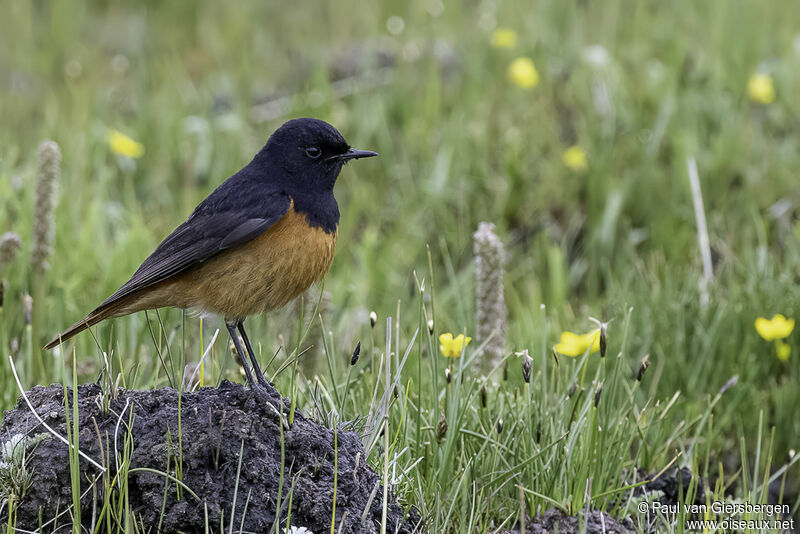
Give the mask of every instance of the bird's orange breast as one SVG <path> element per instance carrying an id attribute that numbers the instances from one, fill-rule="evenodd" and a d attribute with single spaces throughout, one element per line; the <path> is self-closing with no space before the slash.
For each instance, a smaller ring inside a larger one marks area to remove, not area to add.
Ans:
<path id="1" fill-rule="evenodd" d="M 281 307 L 302 293 L 326 274 L 333 259 L 338 230 L 330 233 L 309 225 L 305 215 L 296 212 L 292 206 L 280 220 L 258 237 L 243 245 L 222 252 L 196 267 L 160 284 L 156 292 L 172 306 L 220 314 L 227 318 L 242 318 Z"/>

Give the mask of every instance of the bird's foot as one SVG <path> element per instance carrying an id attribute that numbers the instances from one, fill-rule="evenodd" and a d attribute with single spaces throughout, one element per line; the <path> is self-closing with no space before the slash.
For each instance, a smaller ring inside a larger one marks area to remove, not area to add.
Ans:
<path id="1" fill-rule="evenodd" d="M 252 383 L 248 384 L 249 388 L 258 399 L 264 402 L 274 408 L 276 413 L 285 413 L 290 407 L 284 400 L 281 394 L 277 390 L 272 383 L 265 380 L 263 382 L 254 380 Z"/>

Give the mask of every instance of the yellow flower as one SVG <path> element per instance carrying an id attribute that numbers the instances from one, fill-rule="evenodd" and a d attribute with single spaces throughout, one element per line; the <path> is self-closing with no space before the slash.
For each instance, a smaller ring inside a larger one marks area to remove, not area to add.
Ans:
<path id="1" fill-rule="evenodd" d="M 131 158 L 139 158 L 144 154 L 145 150 L 144 145 L 136 141 L 128 136 L 117 130 L 111 130 L 108 134 L 107 141 L 110 148 L 115 154 Z"/>
<path id="2" fill-rule="evenodd" d="M 747 88 L 749 98 L 753 101 L 760 104 L 768 104 L 774 101 L 775 97 L 775 90 L 772 79 L 768 74 L 758 73 L 751 76 L 748 81 Z"/>
<path id="3" fill-rule="evenodd" d="M 507 49 L 514 48 L 517 43 L 517 34 L 513 29 L 507 28 L 498 28 L 492 33 L 490 41 L 491 45 L 496 48 L 503 48 Z"/>
<path id="4" fill-rule="evenodd" d="M 589 349 L 591 354 L 600 350 L 600 330 L 598 329 L 591 332 L 581 335 L 566 331 L 562 332 L 561 337 L 561 342 L 554 346 L 557 352 L 564 355 L 573 357 L 582 355 Z"/>
<path id="5" fill-rule="evenodd" d="M 444 333 L 439 336 L 440 346 L 440 350 L 444 357 L 455 358 L 460 357 L 464 348 L 468 345 L 472 338 L 468 337 L 465 338 L 464 334 L 460 334 L 454 338 L 452 333 Z"/>
<path id="6" fill-rule="evenodd" d="M 791 349 L 790 345 L 782 341 L 776 341 L 776 352 L 778 359 L 784 362 L 788 361 L 791 353 Z"/>
<path id="7" fill-rule="evenodd" d="M 578 172 L 583 172 L 588 168 L 586 152 L 583 149 L 576 145 L 570 147 L 563 152 L 563 161 L 564 165 L 573 171 Z"/>
<path id="8" fill-rule="evenodd" d="M 519 57 L 512 61 L 508 68 L 507 75 L 510 81 L 519 87 L 525 89 L 533 89 L 538 83 L 539 79 L 539 75 L 532 60 L 527 57 Z"/>
<path id="9" fill-rule="evenodd" d="M 760 336 L 767 341 L 786 338 L 792 333 L 795 323 L 795 319 L 788 319 L 781 314 L 776 314 L 770 320 L 759 316 L 755 321 L 755 328 Z"/>

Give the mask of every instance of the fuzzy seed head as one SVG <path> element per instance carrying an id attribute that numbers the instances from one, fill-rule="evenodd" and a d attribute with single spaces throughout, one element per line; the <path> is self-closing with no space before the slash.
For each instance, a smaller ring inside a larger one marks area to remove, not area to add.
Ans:
<path id="1" fill-rule="evenodd" d="M 473 250 L 475 261 L 476 291 L 476 315 L 475 322 L 477 343 L 482 344 L 488 340 L 485 346 L 485 353 L 494 365 L 505 356 L 506 312 L 506 307 L 504 299 L 504 270 L 506 258 L 503 244 L 494 231 L 494 224 L 481 222 L 473 236 Z"/>
<path id="2" fill-rule="evenodd" d="M 377 322 L 377 315 L 375 311 L 371 311 L 369 315 L 369 319 L 371 328 L 374 328 Z"/>
<path id="3" fill-rule="evenodd" d="M 450 384 L 452 380 L 452 374 L 450 368 L 445 368 L 445 375 L 446 383 Z"/>
<path id="4" fill-rule="evenodd" d="M 19 235 L 13 232 L 6 232 L 0 239 L 0 270 L 13 261 L 17 251 L 21 245 L 21 239 Z"/>
<path id="5" fill-rule="evenodd" d="M 498 435 L 502 434 L 503 428 L 503 420 L 504 419 L 500 418 L 497 423 L 496 429 Z"/>
<path id="6" fill-rule="evenodd" d="M 433 319 L 429 319 L 427 322 L 428 332 L 429 330 L 429 335 L 433 335 L 434 331 L 434 323 Z"/>
<path id="7" fill-rule="evenodd" d="M 33 243 L 31 262 L 34 269 L 40 272 L 46 270 L 47 266 L 46 260 L 52 250 L 55 227 L 53 217 L 56 192 L 60 175 L 61 152 L 57 143 L 48 140 L 43 142 L 39 148 L 38 155 L 39 161 L 34 212 Z"/>

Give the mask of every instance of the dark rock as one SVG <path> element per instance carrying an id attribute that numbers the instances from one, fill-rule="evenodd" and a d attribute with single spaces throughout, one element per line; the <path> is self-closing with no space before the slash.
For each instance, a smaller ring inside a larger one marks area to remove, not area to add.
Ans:
<path id="1" fill-rule="evenodd" d="M 334 471 L 337 475 L 336 516 L 337 533 L 379 533 L 382 510 L 380 477 L 368 466 L 358 434 L 339 430 L 337 455 L 334 461 L 334 432 L 311 421 L 297 410 L 291 427 L 287 423 L 289 403 L 272 388 L 258 392 L 225 381 L 218 388 L 206 387 L 181 397 L 181 429 L 178 425 L 178 392 L 168 388 L 149 391 L 121 390 L 105 412 L 102 408 L 102 390 L 95 384 L 79 386 L 80 450 L 96 461 L 108 464 L 111 481 L 124 461 L 129 424 L 132 450 L 127 478 L 130 508 L 136 521 L 148 531 L 177 532 L 204 532 L 206 512 L 212 530 L 229 525 L 232 512 L 234 528 L 252 532 L 268 532 L 275 522 L 281 469 L 281 433 L 277 405 L 284 406 L 284 474 L 279 525 L 285 525 L 291 492 L 291 524 L 317 533 L 330 531 L 334 490 Z M 59 531 L 71 522 L 72 513 L 63 513 L 72 503 L 68 449 L 66 444 L 50 436 L 28 453 L 27 464 L 34 476 L 24 499 L 16 505 L 16 526 L 22 529 L 37 530 L 40 516 L 45 522 L 59 515 Z M 60 434 L 66 436 L 63 386 L 36 387 L 27 394 L 37 413 Z M 81 458 L 82 526 L 90 528 L 93 513 L 99 518 L 93 498 L 102 504 L 104 485 L 99 469 Z M 18 433 L 30 435 L 46 432 L 21 398 L 14 410 L 6 412 L 0 435 L 3 442 Z M 396 500 L 390 499 L 387 532 L 412 532 L 419 521 L 414 511 L 410 520 Z M 179 433 L 182 452 L 182 480 L 200 499 L 184 490 L 178 501 L 175 484 L 159 473 L 168 472 L 175 477 L 179 458 Z M 236 507 L 231 512 L 237 480 Z M 240 450 L 244 450 L 239 471 Z M 158 472 L 137 470 L 145 467 Z M 44 532 L 55 529 L 52 523 Z"/>

